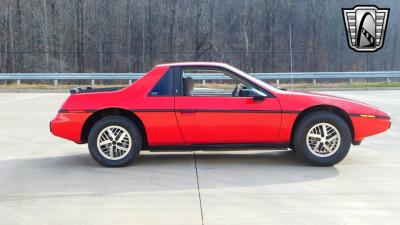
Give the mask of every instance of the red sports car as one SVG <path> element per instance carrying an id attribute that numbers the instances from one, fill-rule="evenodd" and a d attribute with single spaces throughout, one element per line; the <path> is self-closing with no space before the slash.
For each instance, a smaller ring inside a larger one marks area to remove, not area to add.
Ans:
<path id="1" fill-rule="evenodd" d="M 102 89 L 80 88 L 71 90 L 71 94 L 50 124 L 50 130 L 55 135 L 81 144 L 87 143 L 92 157 L 101 165 L 111 167 L 128 165 L 143 150 L 192 150 L 223 149 L 227 150 L 238 149 L 293 149 L 305 161 L 314 165 L 325 166 L 333 165 L 341 161 L 347 154 L 351 144 L 359 144 L 366 137 L 383 132 L 390 128 L 391 122 L 389 115 L 373 106 L 354 101 L 327 95 L 280 90 L 233 67 L 222 63 L 208 63 L 194 62 L 158 65 L 144 76 L 126 88 L 109 88 Z M 218 82 L 210 82 L 208 77 L 218 78 Z"/>

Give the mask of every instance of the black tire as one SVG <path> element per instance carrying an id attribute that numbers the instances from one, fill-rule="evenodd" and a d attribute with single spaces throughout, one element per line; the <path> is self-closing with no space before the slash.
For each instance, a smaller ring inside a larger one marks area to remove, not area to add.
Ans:
<path id="1" fill-rule="evenodd" d="M 335 114 L 329 112 L 323 111 L 316 111 L 304 117 L 299 123 L 296 128 L 293 139 L 293 143 L 295 147 L 297 155 L 302 159 L 308 163 L 313 165 L 320 166 L 331 166 L 336 164 L 343 160 L 349 151 L 351 144 L 352 137 L 349 126 L 347 124 L 342 118 Z M 310 149 L 307 144 L 307 134 L 309 130 L 319 123 L 326 123 L 335 127 L 340 135 L 340 144 L 336 151 L 331 151 L 335 153 L 329 156 L 323 157 L 317 155 Z"/>
<path id="2" fill-rule="evenodd" d="M 118 116 L 108 116 L 104 118 L 95 123 L 90 132 L 88 139 L 88 145 L 89 151 L 93 159 L 98 163 L 103 166 L 108 167 L 120 167 L 129 165 L 138 155 L 142 147 L 142 138 L 140 130 L 137 127 L 132 121 L 124 117 Z M 109 159 L 102 155 L 100 151 L 97 146 L 97 139 L 99 135 L 102 130 L 110 126 L 118 126 L 123 128 L 127 131 L 130 136 L 132 142 L 130 149 L 127 154 L 120 159 Z"/>

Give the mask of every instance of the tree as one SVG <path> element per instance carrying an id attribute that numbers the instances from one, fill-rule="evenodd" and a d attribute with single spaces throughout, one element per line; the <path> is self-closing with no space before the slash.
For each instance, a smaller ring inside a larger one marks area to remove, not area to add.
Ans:
<path id="1" fill-rule="evenodd" d="M 288 26 L 292 24 L 293 55 L 295 71 L 345 71 L 370 70 L 394 70 L 399 68 L 398 21 L 393 13 L 400 9 L 398 1 L 380 0 L 380 7 L 391 7 L 391 12 L 385 42 L 385 49 L 372 54 L 360 54 L 348 49 L 341 8 L 352 7 L 355 2 L 348 0 L 335 0 L 327 1 L 305 0 L 181 0 L 2 0 L 0 3 L 0 72 L 54 72 L 58 71 L 77 72 L 145 72 L 155 64 L 170 61 L 188 61 L 192 60 L 221 61 L 232 64 L 250 72 L 282 72 L 290 70 L 290 63 Z"/>

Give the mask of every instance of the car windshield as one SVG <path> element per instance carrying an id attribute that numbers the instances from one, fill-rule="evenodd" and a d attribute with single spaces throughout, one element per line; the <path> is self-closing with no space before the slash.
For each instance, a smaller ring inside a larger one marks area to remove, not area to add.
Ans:
<path id="1" fill-rule="evenodd" d="M 232 66 L 228 65 L 228 69 L 235 73 L 240 75 L 245 78 L 255 83 L 264 88 L 272 90 L 278 90 L 277 88 L 267 83 L 252 76 Z"/>

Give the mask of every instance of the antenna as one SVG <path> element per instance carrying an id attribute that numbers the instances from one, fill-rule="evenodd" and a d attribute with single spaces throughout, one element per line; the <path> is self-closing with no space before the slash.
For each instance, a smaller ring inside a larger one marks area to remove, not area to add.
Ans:
<path id="1" fill-rule="evenodd" d="M 291 80 L 291 88 L 293 92 L 294 86 L 293 82 L 294 84 L 293 71 L 293 60 L 292 43 L 292 33 L 291 24 L 289 24 L 289 41 L 290 57 L 290 64 Z"/>

